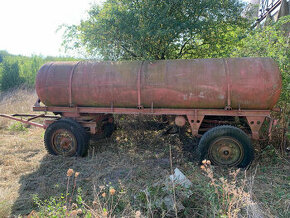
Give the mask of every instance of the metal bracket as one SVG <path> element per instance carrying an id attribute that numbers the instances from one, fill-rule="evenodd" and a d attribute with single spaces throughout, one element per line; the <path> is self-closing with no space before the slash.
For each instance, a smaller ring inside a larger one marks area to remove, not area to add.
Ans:
<path id="1" fill-rule="evenodd" d="M 197 136 L 198 135 L 198 131 L 201 124 L 204 118 L 204 115 L 197 115 L 197 112 L 195 112 L 195 115 L 187 115 L 187 118 L 189 123 L 191 127 L 192 133 L 193 136 Z"/>
<path id="2" fill-rule="evenodd" d="M 265 117 L 250 116 L 246 116 L 248 123 L 249 127 L 250 126 L 252 134 L 252 138 L 258 140 L 259 138 L 259 131 L 265 119 Z"/>

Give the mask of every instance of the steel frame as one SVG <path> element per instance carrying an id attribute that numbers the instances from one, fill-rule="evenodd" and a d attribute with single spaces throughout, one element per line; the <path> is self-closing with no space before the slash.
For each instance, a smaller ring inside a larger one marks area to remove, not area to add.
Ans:
<path id="1" fill-rule="evenodd" d="M 218 116 L 245 117 L 248 123 L 252 133 L 251 137 L 254 139 L 259 139 L 259 131 L 266 117 L 270 119 L 269 132 L 269 137 L 273 121 L 270 116 L 270 110 L 237 110 L 215 109 L 180 109 L 158 108 L 153 108 L 153 103 L 151 108 L 136 107 L 138 108 L 117 108 L 112 106 L 110 107 L 67 107 L 45 106 L 40 106 L 40 100 L 38 100 L 33 107 L 33 111 L 40 112 L 44 112 L 44 114 L 14 114 L 12 115 L 0 114 L 0 117 L 7 118 L 27 124 L 46 129 L 49 125 L 62 117 L 69 117 L 74 119 L 83 126 L 89 128 L 91 134 L 96 134 L 97 130 L 97 125 L 96 121 L 87 121 L 83 118 L 89 116 L 93 117 L 100 114 L 127 114 L 141 115 L 139 114 L 148 115 L 170 115 L 185 116 L 190 124 L 193 136 L 197 136 L 200 126 L 202 123 L 205 116 Z M 51 118 L 45 120 L 43 124 L 33 122 L 31 121 L 38 118 Z M 62 116 L 52 116 L 46 115 L 47 112 L 51 112 L 56 114 L 60 114 Z M 28 117 L 28 119 L 23 119 L 23 117 Z"/>
<path id="2" fill-rule="evenodd" d="M 31 125 L 38 127 L 43 128 L 45 129 L 47 126 L 43 124 L 37 123 L 30 121 L 39 118 L 47 118 L 60 119 L 60 117 L 58 116 L 50 116 L 43 114 L 16 114 L 10 115 L 4 114 L 0 114 L 0 117 L 2 117 L 10 119 L 21 122 L 26 124 Z M 21 117 L 31 117 L 26 120 Z"/>
<path id="3" fill-rule="evenodd" d="M 156 108 L 119 108 L 109 107 L 111 108 L 103 107 L 66 107 L 44 106 L 39 106 L 38 104 L 33 107 L 33 111 L 50 112 L 54 113 L 59 114 L 64 117 L 69 117 L 73 118 L 78 119 L 85 115 L 110 114 L 132 114 L 139 115 L 137 114 L 152 115 L 181 115 L 186 116 L 191 127 L 192 133 L 193 136 L 197 136 L 199 128 L 205 116 L 231 116 L 246 117 L 247 120 L 252 132 L 252 139 L 259 139 L 259 131 L 265 119 L 266 118 L 270 118 L 270 110 L 235 110 L 213 109 L 178 109 Z M 86 127 L 91 127 L 90 133 L 94 133 L 96 126 L 86 123 Z"/>

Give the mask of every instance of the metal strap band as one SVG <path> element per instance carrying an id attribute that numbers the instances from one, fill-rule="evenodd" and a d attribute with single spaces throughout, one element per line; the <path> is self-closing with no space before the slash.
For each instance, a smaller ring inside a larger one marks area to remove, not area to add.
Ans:
<path id="1" fill-rule="evenodd" d="M 69 106 L 71 107 L 73 106 L 72 101 L 72 81 L 75 69 L 79 64 L 81 61 L 78 62 L 78 63 L 74 65 L 70 73 L 69 85 L 68 90 L 69 88 L 68 92 L 69 90 Z"/>
<path id="2" fill-rule="evenodd" d="M 231 110 L 231 94 L 230 79 L 229 70 L 228 63 L 226 59 L 223 59 L 226 76 L 227 84 L 227 104 L 225 108 L 227 110 Z"/>
<path id="3" fill-rule="evenodd" d="M 140 67 L 140 70 L 138 71 L 137 80 L 137 85 L 138 99 L 138 103 L 137 108 L 141 108 L 140 109 L 144 106 L 141 105 L 141 75 L 142 69 L 144 62 L 143 60 Z"/>
<path id="4" fill-rule="evenodd" d="M 46 93 L 50 93 L 49 92 L 47 84 L 47 80 L 49 79 L 47 79 L 49 74 L 50 73 L 48 73 L 51 67 L 51 66 L 55 63 L 51 62 L 46 70 L 45 75 L 45 82 L 44 89 Z"/>

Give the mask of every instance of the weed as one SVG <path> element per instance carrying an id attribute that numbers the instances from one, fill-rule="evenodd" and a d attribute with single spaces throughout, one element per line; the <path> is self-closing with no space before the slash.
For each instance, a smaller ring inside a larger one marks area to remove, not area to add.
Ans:
<path id="1" fill-rule="evenodd" d="M 84 213 L 85 211 L 82 198 L 82 193 L 81 188 L 77 189 L 77 193 L 75 196 L 75 191 L 77 187 L 77 179 L 79 175 L 79 172 L 74 172 L 73 168 L 67 171 L 67 187 L 65 195 L 60 193 L 60 196 L 52 196 L 48 199 L 44 200 L 43 201 L 39 199 L 38 195 L 34 195 L 33 198 L 34 203 L 38 208 L 39 212 L 32 211 L 33 216 L 42 217 L 75 217 Z"/>
<path id="2" fill-rule="evenodd" d="M 209 180 L 208 186 L 207 186 L 205 194 L 210 203 L 210 210 L 212 215 L 214 216 L 231 218 L 244 217 L 257 217 L 272 216 L 267 212 L 262 210 L 258 204 L 253 200 L 253 188 L 257 167 L 252 176 L 248 179 L 247 172 L 248 171 L 244 171 L 244 177 L 238 177 L 241 171 L 240 169 L 234 170 L 229 168 L 228 176 L 218 176 L 218 173 L 214 173 L 214 168 L 208 160 L 204 160 L 200 168 L 204 173 Z"/>
<path id="3" fill-rule="evenodd" d="M 234 218 L 238 217 L 242 209 L 248 206 L 253 203 L 251 197 L 249 193 L 245 191 L 246 181 L 245 179 L 241 180 L 238 186 L 237 180 L 237 176 L 240 171 L 240 169 L 233 171 L 229 171 L 230 180 L 223 177 L 221 177 L 218 179 L 214 177 L 214 173 L 209 160 L 204 160 L 202 163 L 201 168 L 206 174 L 206 175 L 210 180 L 210 185 L 214 188 L 215 198 L 214 200 L 217 206 L 216 211 L 217 211 L 217 215 L 225 217 Z"/>
<path id="4" fill-rule="evenodd" d="M 147 217 L 154 217 L 154 213 L 155 215 L 159 214 L 159 216 L 164 217 L 164 214 L 168 213 L 167 212 L 167 208 L 164 200 L 167 196 L 171 194 L 161 185 L 157 185 L 153 186 L 149 186 L 144 190 L 139 192 L 137 196 L 137 199 L 142 210 L 147 212 Z"/>
<path id="5" fill-rule="evenodd" d="M 14 132 L 26 132 L 28 131 L 28 127 L 27 129 L 24 124 L 19 122 L 14 122 L 16 123 L 11 124 L 8 128 L 9 131 Z"/>
<path id="6" fill-rule="evenodd" d="M 67 184 L 66 193 L 59 196 L 52 196 L 48 199 L 44 200 L 40 200 L 38 196 L 36 195 L 33 196 L 33 200 L 39 211 L 32 211 L 31 214 L 36 217 L 75 217 L 79 216 L 100 218 L 98 217 L 112 217 L 131 214 L 131 215 L 135 214 L 135 217 L 141 217 L 141 212 L 139 211 L 134 212 L 130 205 L 130 201 L 127 197 L 126 192 L 123 185 L 120 182 L 120 187 L 117 189 L 110 185 L 99 186 L 98 189 L 94 188 L 94 199 L 91 203 L 87 203 L 83 200 L 82 193 L 82 189 L 77 187 L 77 179 L 80 173 L 76 172 L 72 169 L 68 169 L 67 174 Z"/>
<path id="7" fill-rule="evenodd" d="M 129 214 L 133 215 L 133 211 L 125 187 L 120 183 L 118 188 L 114 187 L 109 184 L 99 186 L 98 188 L 94 187 L 94 199 L 91 205 L 84 203 L 88 213 L 89 214 L 93 217 L 113 217 L 117 216 L 117 217 L 125 215 L 126 216 Z M 139 213 L 141 213 L 140 210 Z"/>

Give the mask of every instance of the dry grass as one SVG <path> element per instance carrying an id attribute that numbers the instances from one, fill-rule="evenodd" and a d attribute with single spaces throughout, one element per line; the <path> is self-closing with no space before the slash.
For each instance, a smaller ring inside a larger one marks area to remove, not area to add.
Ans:
<path id="1" fill-rule="evenodd" d="M 244 178 L 237 178 L 240 173 L 241 169 L 233 170 L 229 170 L 229 177 L 227 178 L 222 177 L 218 178 L 214 175 L 214 171 L 209 160 L 203 160 L 202 163 L 201 168 L 209 179 L 209 183 L 213 189 L 217 199 L 219 208 L 215 208 L 215 205 L 213 205 L 216 214 L 220 216 L 225 216 L 229 218 L 235 218 L 239 217 L 243 212 L 246 217 L 264 217 L 265 213 L 262 212 L 259 207 L 252 198 L 253 196 L 252 189 L 253 191 L 253 183 L 249 182 L 247 178 L 247 171 L 244 171 Z"/>
<path id="2" fill-rule="evenodd" d="M 147 217 L 154 215 L 161 216 L 160 210 L 156 208 L 148 208 L 138 197 L 142 191 L 167 177 L 171 173 L 170 160 L 170 144 L 172 148 L 172 166 L 181 169 L 194 185 L 192 189 L 193 195 L 188 199 L 182 202 L 186 209 L 177 215 L 183 217 L 194 217 L 215 216 L 211 206 L 216 202 L 208 202 L 214 195 L 209 186 L 210 181 L 197 165 L 196 157 L 192 151 L 194 151 L 194 141 L 187 138 L 180 139 L 178 135 L 162 135 L 162 126 L 151 118 L 143 117 L 137 118 L 133 116 L 126 117 L 120 116 L 115 120 L 118 120 L 118 128 L 110 139 L 103 140 L 96 142 L 91 142 L 88 157 L 82 158 L 66 158 L 47 155 L 43 145 L 43 130 L 31 127 L 26 131 L 18 131 L 9 129 L 13 122 L 0 118 L 0 148 L 1 152 L 0 161 L 0 217 L 7 217 L 11 215 L 26 214 L 38 209 L 32 199 L 32 195 L 38 195 L 39 199 L 48 199 L 52 196 L 58 196 L 62 193 L 66 193 L 67 177 L 67 170 L 71 168 L 80 173 L 77 186 L 82 188 L 82 195 L 85 202 L 92 211 L 96 211 L 101 206 L 92 204 L 100 198 L 98 186 L 106 185 L 113 186 L 117 190 L 121 189 L 120 184 L 124 186 L 122 190 L 126 190 L 126 197 L 129 201 L 127 209 L 127 215 L 135 216 L 135 211 L 139 211 Z M 258 155 L 253 165 L 247 172 L 247 185 L 246 190 L 250 189 L 251 199 L 255 200 L 256 210 L 264 210 L 263 216 L 289 217 L 289 162 L 283 158 L 278 157 L 270 145 L 269 149 Z M 31 113 L 31 108 L 36 99 L 35 92 L 27 90 L 21 90 L 0 97 L 0 113 Z M 228 172 L 214 167 L 215 176 L 227 178 Z M 151 200 L 158 198 L 160 193 L 156 193 Z M 163 215 L 169 216 L 166 210 Z"/>
<path id="3" fill-rule="evenodd" d="M 8 93 L 1 93 L 0 96 L 0 113 L 4 114 L 25 113 L 31 113 L 32 107 L 35 102 L 36 102 L 37 98 L 37 96 L 34 90 L 28 89 L 18 89 Z M 6 127 L 10 124 L 11 124 L 11 121 L 7 119 L 0 119 L 0 129 Z"/>
<path id="4" fill-rule="evenodd" d="M 19 180 L 21 176 L 32 172 L 39 167 L 39 161 L 45 153 L 42 143 L 42 134 L 43 130 L 34 128 L 31 128 L 29 132 L 16 132 L 6 129 L 15 122 L 7 119 L 0 118 L 0 150 L 1 148 L 0 164 L 0 217 L 4 217 L 10 214 L 12 206 L 17 198 L 19 197 L 18 192 L 21 187 Z M 18 113 L 31 113 L 31 107 L 36 100 L 36 96 L 33 90 L 23 89 L 0 95 L 0 113 L 5 113 L 9 114 Z"/>

